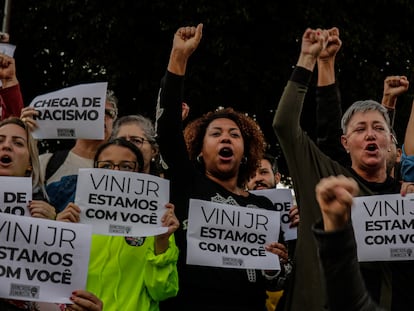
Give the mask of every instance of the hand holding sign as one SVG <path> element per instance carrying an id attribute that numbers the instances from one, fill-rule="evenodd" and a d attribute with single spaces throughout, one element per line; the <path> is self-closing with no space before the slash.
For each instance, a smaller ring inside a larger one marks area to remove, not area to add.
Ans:
<path id="1" fill-rule="evenodd" d="M 70 295 L 76 288 L 85 288 L 89 259 L 91 236 L 91 229 L 89 225 L 71 224 L 30 217 L 25 217 L 3 214 L 0 220 L 0 227 L 4 229 L 0 233 L 0 245 L 2 245 L 2 258 L 0 266 L 0 297 L 5 298 L 61 303 L 71 303 Z"/>
<path id="2" fill-rule="evenodd" d="M 56 215 L 55 208 L 51 205 L 45 201 L 41 200 L 33 200 L 29 203 L 28 207 L 30 211 L 32 217 L 50 219 L 50 220 L 54 220 L 56 219 Z"/>
<path id="3" fill-rule="evenodd" d="M 155 236 L 167 232 L 168 228 L 161 226 L 161 219 L 166 211 L 165 207 L 169 199 L 169 181 L 163 178 L 147 174 L 123 171 L 94 168 L 95 169 L 80 169 L 77 182 L 75 202 L 81 209 L 81 216 L 80 223 L 93 224 L 93 232 L 96 234 L 113 235 L 136 236 Z"/>
<path id="4" fill-rule="evenodd" d="M 256 209 L 198 200 L 190 199 L 187 240 L 187 264 L 222 267 L 226 268 L 280 270 L 280 264 L 278 259 L 275 255 L 279 252 L 278 245 L 274 244 L 279 235 L 280 225 L 280 212 L 261 209 Z"/>
<path id="5" fill-rule="evenodd" d="M 80 214 L 81 210 L 80 210 L 79 206 L 74 203 L 69 203 L 65 209 L 57 215 L 56 220 L 61 221 L 68 222 L 72 222 L 76 223 L 80 221 Z"/>
<path id="6" fill-rule="evenodd" d="M 107 82 L 83 84 L 70 87 L 38 96 L 31 101 L 30 106 L 37 110 L 36 116 L 32 112 L 31 117 L 36 119 L 38 127 L 33 127 L 33 137 L 44 139 L 74 139 L 78 138 L 87 139 L 104 139 L 104 125 Z M 22 118 L 27 116 L 21 116 Z"/>
<path id="7" fill-rule="evenodd" d="M 155 254 L 159 254 L 164 253 L 169 246 L 169 238 L 179 227 L 179 222 L 174 212 L 175 207 L 173 204 L 169 203 L 166 206 L 167 210 L 161 219 L 162 225 L 163 227 L 167 227 L 168 231 L 165 233 L 156 236 L 155 239 Z"/>
<path id="8" fill-rule="evenodd" d="M 272 242 L 266 245 L 265 244 L 265 249 L 270 252 L 274 254 L 279 256 L 280 261 L 282 264 L 287 263 L 289 258 L 288 256 L 288 252 L 286 247 L 284 244 L 277 242 Z"/>
<path id="9" fill-rule="evenodd" d="M 28 106 L 29 107 L 24 107 L 21 111 L 20 119 L 24 122 L 25 122 L 31 132 L 35 131 L 38 127 L 38 125 L 35 119 L 39 114 L 39 112 L 35 110 L 35 108 Z"/>

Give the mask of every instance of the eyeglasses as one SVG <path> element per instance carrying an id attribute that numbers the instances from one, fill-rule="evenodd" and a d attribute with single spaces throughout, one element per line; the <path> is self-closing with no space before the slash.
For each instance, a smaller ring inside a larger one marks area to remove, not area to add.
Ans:
<path id="1" fill-rule="evenodd" d="M 118 167 L 120 171 L 131 171 L 129 172 L 135 171 L 138 165 L 138 163 L 134 161 L 122 161 L 116 164 L 111 161 L 96 161 L 95 163 L 95 167 L 97 168 L 106 169 L 110 169 L 112 170 Z"/>
<path id="2" fill-rule="evenodd" d="M 117 113 L 115 109 L 105 109 L 105 115 L 109 116 L 110 118 L 115 119 L 117 117 Z"/>
<path id="3" fill-rule="evenodd" d="M 137 146 L 137 147 L 141 147 L 144 143 L 146 141 L 150 143 L 152 143 L 149 140 L 139 136 L 131 136 L 127 137 L 121 137 L 131 142 Z"/>

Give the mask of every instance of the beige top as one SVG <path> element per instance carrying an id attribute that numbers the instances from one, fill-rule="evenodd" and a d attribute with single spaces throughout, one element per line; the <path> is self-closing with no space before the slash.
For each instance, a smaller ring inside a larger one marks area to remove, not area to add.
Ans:
<path id="1" fill-rule="evenodd" d="M 89 159 L 81 157 L 70 151 L 67 157 L 63 163 L 49 179 L 47 182 L 48 184 L 52 182 L 58 181 L 64 176 L 73 175 L 77 175 L 79 168 L 93 168 L 93 159 Z M 39 156 L 42 179 L 44 179 L 47 164 L 53 153 L 46 153 Z"/>

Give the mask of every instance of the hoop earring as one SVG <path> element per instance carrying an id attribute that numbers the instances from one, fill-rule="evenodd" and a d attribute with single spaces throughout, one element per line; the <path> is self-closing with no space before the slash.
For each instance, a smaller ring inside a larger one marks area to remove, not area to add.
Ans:
<path id="1" fill-rule="evenodd" d="M 196 161 L 201 164 L 203 163 L 202 159 L 203 159 L 201 155 L 199 155 L 196 157 Z"/>

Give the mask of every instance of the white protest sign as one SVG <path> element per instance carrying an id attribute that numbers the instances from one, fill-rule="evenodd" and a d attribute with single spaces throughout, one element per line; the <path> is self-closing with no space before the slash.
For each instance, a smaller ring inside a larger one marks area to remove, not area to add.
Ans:
<path id="1" fill-rule="evenodd" d="M 91 234 L 91 226 L 43 219 L 32 217 L 23 217 L 14 215 L 2 214 L 0 218 L 0 297 L 11 299 L 60 303 L 72 303 L 69 298 L 75 289 L 85 289 L 89 261 Z"/>
<path id="2" fill-rule="evenodd" d="M 161 226 L 161 219 L 166 210 L 165 206 L 169 201 L 169 180 L 152 175 L 115 170 L 99 169 L 94 169 L 80 169 L 78 175 L 75 202 L 81 208 L 81 223 L 93 225 L 93 233 L 107 235 L 130 236 L 152 236 L 161 234 L 166 232 L 169 228 Z"/>
<path id="3" fill-rule="evenodd" d="M 389 195 L 381 195 L 358 197 L 354 198 L 354 205 L 352 209 L 352 219 L 357 243 L 358 261 L 385 261 L 414 260 L 414 195 L 408 195 L 404 198 L 399 194 L 393 194 Z"/>
<path id="4" fill-rule="evenodd" d="M 187 264 L 228 268 L 281 270 L 278 256 L 265 250 L 264 245 L 278 240 L 280 225 L 280 217 L 279 212 L 262 209 L 250 208 L 199 200 L 190 199 L 187 238 Z"/>
<path id="5" fill-rule="evenodd" d="M 32 177 L 20 177 L 4 176 L 0 176 L 0 212 L 5 213 L 16 215 L 25 216 L 31 216 L 28 206 L 29 203 L 32 199 Z"/>
<path id="6" fill-rule="evenodd" d="M 283 235 L 285 241 L 293 240 L 297 239 L 297 227 L 290 228 L 290 223 L 289 212 L 293 204 L 293 200 L 292 191 L 289 189 L 280 189 L 275 188 L 271 189 L 255 190 L 250 190 L 251 193 L 264 196 L 270 199 L 274 206 L 275 210 L 280 212 L 281 222 L 281 228 Z"/>
<path id="7" fill-rule="evenodd" d="M 6 56 L 14 57 L 14 54 L 16 46 L 8 43 L 0 43 L 0 53 L 3 54 L 8 55 Z"/>
<path id="8" fill-rule="evenodd" d="M 30 106 L 35 108 L 40 113 L 35 118 L 39 128 L 32 132 L 34 138 L 39 139 L 75 139 L 79 138 L 86 139 L 104 139 L 104 127 L 105 109 L 107 82 L 101 82 L 99 83 L 81 84 L 38 96 L 31 101 Z"/>

